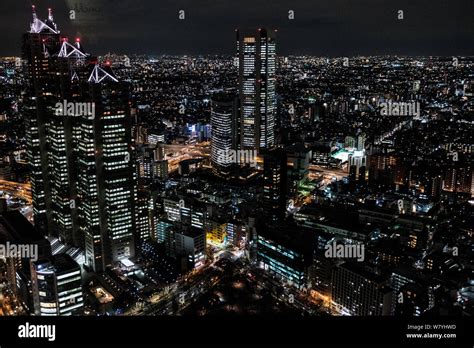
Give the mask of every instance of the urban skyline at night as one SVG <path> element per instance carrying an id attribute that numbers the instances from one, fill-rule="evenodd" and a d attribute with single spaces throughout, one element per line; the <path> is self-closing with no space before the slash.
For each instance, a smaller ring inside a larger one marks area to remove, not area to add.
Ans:
<path id="1" fill-rule="evenodd" d="M 279 54 L 290 55 L 345 56 L 394 54 L 411 56 L 436 55 L 446 56 L 472 54 L 474 28 L 470 16 L 474 9 L 474 5 L 470 0 L 430 1 L 391 0 L 382 2 L 376 0 L 342 1 L 327 0 L 315 2 L 298 0 L 291 3 L 281 0 L 270 2 L 266 0 L 246 0 L 236 3 L 229 0 L 215 2 L 211 0 L 198 2 L 188 0 L 151 2 L 146 0 L 122 0 L 118 1 L 98 0 L 51 0 L 37 3 L 45 9 L 53 6 L 62 30 L 72 36 L 82 36 L 88 48 L 97 54 L 112 52 L 124 54 L 189 54 L 193 55 L 208 54 L 234 54 L 233 30 L 262 27 L 279 30 Z M 0 13 L 15 12 L 15 16 L 6 17 L 2 23 L 11 30 L 6 31 L 0 51 L 0 55 L 7 56 L 21 53 L 17 43 L 19 33 L 23 32 L 29 20 L 30 7 L 33 3 L 29 0 L 5 1 L 0 4 Z M 71 9 L 76 11 L 74 19 L 69 19 Z M 404 11 L 403 19 L 399 19 L 399 10 Z M 184 19 L 179 19 L 180 11 L 184 11 Z"/>
<path id="2" fill-rule="evenodd" d="M 438 338 L 451 343 L 465 342 L 467 319 L 474 314 L 474 81 L 473 28 L 466 23 L 471 5 L 462 0 L 452 4 L 399 1 L 377 6 L 372 0 L 323 2 L 316 4 L 253 1 L 238 9 L 229 3 L 150 2 L 74 1 L 15 2 L 11 7 L 20 15 L 4 20 L 14 28 L 0 48 L 0 319 L 14 327 L 16 343 L 35 336 L 54 341 L 76 325 L 63 326 L 67 316 L 86 323 L 95 316 L 102 325 L 127 325 L 128 320 L 149 320 L 151 325 L 168 325 L 166 320 L 190 320 L 196 331 L 206 318 L 229 320 L 295 319 L 303 325 L 341 325 L 341 330 L 384 330 L 386 324 L 394 327 L 388 337 L 402 343 L 424 342 Z M 275 322 L 275 332 L 267 343 L 277 340 L 283 322 Z M 345 328 L 342 317 L 351 317 L 351 329 Z M 386 24 L 379 31 L 371 27 L 374 22 Z M 57 317 L 42 325 L 44 317 Z M 255 15 L 245 16 L 249 6 Z M 207 23 L 196 17 L 208 15 Z"/>

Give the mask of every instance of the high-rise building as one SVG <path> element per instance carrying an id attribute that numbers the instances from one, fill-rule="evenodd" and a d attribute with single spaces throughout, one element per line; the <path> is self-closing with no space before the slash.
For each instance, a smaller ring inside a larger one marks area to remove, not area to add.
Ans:
<path id="1" fill-rule="evenodd" d="M 281 149 L 275 149 L 264 154 L 263 201 L 264 210 L 271 222 L 275 222 L 283 220 L 285 216 L 286 208 L 287 184 L 287 159 L 285 151 Z"/>
<path id="2" fill-rule="evenodd" d="M 323 252 L 315 252 L 313 256 L 313 261 L 309 271 L 310 277 L 311 287 L 320 294 L 324 296 L 330 296 L 331 294 L 332 275 L 336 264 L 333 259 L 325 257 Z"/>
<path id="3" fill-rule="evenodd" d="M 370 270 L 364 268 L 364 266 L 355 262 L 346 262 L 335 269 L 333 274 L 332 293 L 332 299 L 338 312 L 344 315 L 373 316 L 390 315 L 392 295 L 392 290 L 387 286 L 388 280 Z"/>
<path id="4" fill-rule="evenodd" d="M 450 192 L 460 192 L 465 193 L 474 194 L 473 179 L 473 172 L 472 167 L 467 165 L 455 168 L 449 168 L 446 170 L 443 185 L 443 190 Z"/>
<path id="5" fill-rule="evenodd" d="M 33 5 L 33 20 L 29 30 L 23 37 L 23 58 L 26 63 L 25 67 L 26 83 L 25 117 L 26 123 L 27 156 L 30 169 L 30 176 L 32 189 L 33 209 L 35 224 L 39 229 L 45 232 L 50 230 L 52 224 L 51 213 L 51 194 L 48 175 L 48 154 L 46 150 L 47 144 L 47 118 L 53 114 L 53 108 L 58 98 L 58 82 L 56 77 L 54 64 L 50 58 L 52 52 L 58 52 L 60 47 L 60 35 L 50 10 L 48 19 L 43 21 L 37 17 L 35 8 Z"/>
<path id="6" fill-rule="evenodd" d="M 112 263 L 135 255 L 134 229 L 135 221 L 134 209 L 137 196 L 136 175 L 132 145 L 131 119 L 130 115 L 128 89 L 126 85 L 119 82 L 108 66 L 95 65 L 90 76 L 85 97 L 94 102 L 96 113 L 94 118 L 82 117 L 81 122 L 81 135 L 78 143 L 79 157 L 79 214 L 80 226 L 85 237 L 86 264 L 95 271 L 100 271 Z"/>
<path id="7" fill-rule="evenodd" d="M 151 228 L 150 217 L 150 213 L 149 209 L 150 205 L 151 195 L 148 187 L 143 187 L 138 190 L 138 194 L 137 201 L 135 207 L 135 236 L 137 241 L 143 241 L 151 239 L 151 233 L 150 226 Z"/>
<path id="8" fill-rule="evenodd" d="M 442 182 L 443 182 L 441 174 L 436 176 L 431 179 L 431 180 L 429 188 L 430 188 L 429 192 L 432 198 L 436 198 L 435 199 L 440 197 L 442 189 Z"/>
<path id="9" fill-rule="evenodd" d="M 237 36 L 238 76 L 240 107 L 240 119 L 239 126 L 240 148 L 253 150 L 270 149 L 275 145 L 276 93 L 275 89 L 276 79 L 275 75 L 276 67 L 276 55 L 275 32 L 261 28 L 255 31 L 237 30 Z"/>
<path id="10" fill-rule="evenodd" d="M 80 76 L 84 76 L 90 57 L 83 51 L 79 38 L 72 45 L 65 37 L 61 38 L 51 10 L 48 11 L 48 18 L 43 21 L 37 17 L 35 7 L 33 7 L 33 19 L 29 31 L 23 36 L 23 56 L 26 62 L 27 87 L 25 109 L 28 148 L 27 155 L 31 171 L 33 206 L 35 225 L 49 235 L 57 236 L 64 243 L 83 246 L 84 240 L 77 226 L 77 206 L 74 202 L 76 195 L 76 167 L 69 162 L 76 157 L 78 127 L 77 108 L 65 115 L 64 110 L 58 110 L 57 103 L 62 105 L 64 101 L 77 102 L 80 98 L 77 87 Z"/>
<path id="11" fill-rule="evenodd" d="M 366 159 L 365 150 L 357 150 L 353 152 L 355 153 L 349 155 L 348 157 L 349 179 L 352 181 L 357 181 L 361 182 L 365 181 L 366 173 L 366 164 L 367 166 Z"/>
<path id="12" fill-rule="evenodd" d="M 86 263 L 92 270 L 101 271 L 107 265 L 122 258 L 134 256 L 133 226 L 134 222 L 134 204 L 136 200 L 136 175 L 134 169 L 130 110 L 127 85 L 118 81 L 108 65 L 100 66 L 96 59 L 85 53 L 78 38 L 73 45 L 65 38 L 61 38 L 50 9 L 47 21 L 39 20 L 33 6 L 33 21 L 29 32 L 24 35 L 23 46 L 23 56 L 27 64 L 27 99 L 25 112 L 27 124 L 28 161 L 30 165 L 35 225 L 50 236 L 58 237 L 61 242 L 86 249 Z"/>
<path id="13" fill-rule="evenodd" d="M 401 170 L 400 172 L 397 171 L 404 168 L 399 165 L 400 160 L 397 156 L 387 153 L 377 153 L 370 155 L 366 162 L 368 169 L 368 180 L 371 185 L 382 185 L 389 186 L 396 182 L 404 182 L 405 171 Z"/>
<path id="14" fill-rule="evenodd" d="M 32 272 L 33 294 L 35 310 L 35 314 L 41 316 L 55 316 L 78 315 L 82 314 L 84 305 L 84 300 L 82 290 L 82 279 L 80 266 L 67 254 L 60 254 L 47 259 L 39 260 L 33 263 Z"/>
<path id="15" fill-rule="evenodd" d="M 365 147 L 366 135 L 363 133 L 357 135 L 356 150 L 361 151 L 365 150 Z"/>
<path id="16" fill-rule="evenodd" d="M 229 174 L 232 166 L 231 159 L 229 155 L 231 150 L 236 150 L 237 146 L 236 135 L 237 137 L 237 114 L 238 110 L 237 99 L 234 95 L 221 94 L 217 94 L 212 98 L 211 117 L 211 161 L 213 168 L 215 174 L 225 176 Z"/>

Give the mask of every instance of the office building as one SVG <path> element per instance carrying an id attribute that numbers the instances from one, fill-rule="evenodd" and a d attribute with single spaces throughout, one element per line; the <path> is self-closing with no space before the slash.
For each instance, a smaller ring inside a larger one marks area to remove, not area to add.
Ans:
<path id="1" fill-rule="evenodd" d="M 30 29 L 23 37 L 23 58 L 26 62 L 25 68 L 26 84 L 25 118 L 26 122 L 26 138 L 28 147 L 27 154 L 28 162 L 30 167 L 34 218 L 36 226 L 44 233 L 52 231 L 52 219 L 51 192 L 49 178 L 47 146 L 47 121 L 54 113 L 54 105 L 60 99 L 58 75 L 57 76 L 58 66 L 50 57 L 52 52 L 59 52 L 61 44 L 59 31 L 50 10 L 47 20 L 39 20 L 34 5 L 32 9 L 33 18 Z M 50 99 L 46 96 L 55 96 Z"/>
<path id="2" fill-rule="evenodd" d="M 346 262 L 335 269 L 333 274 L 332 293 L 332 300 L 335 305 L 336 311 L 343 315 L 358 316 L 381 316 L 390 314 L 392 295 L 392 289 L 387 286 L 387 279 L 366 268 L 362 264 L 355 262 Z"/>
<path id="3" fill-rule="evenodd" d="M 135 208 L 135 239 L 138 241 L 143 241 L 151 239 L 151 225 L 150 221 L 151 215 L 149 210 L 151 197 L 149 189 L 146 187 L 139 189 L 136 203 Z"/>
<path id="4" fill-rule="evenodd" d="M 43 236 L 41 232 L 36 228 L 18 211 L 6 211 L 6 203 L 4 200 L 5 209 L 0 216 L 0 244 L 5 245 L 9 244 L 19 246 L 30 246 L 35 247 L 38 255 L 30 255 L 31 257 L 10 257 L 6 258 L 6 266 L 8 282 L 12 291 L 27 313 L 34 314 L 33 293 L 31 278 L 31 262 L 34 261 L 32 257 L 35 256 L 39 259 L 50 257 L 52 252 L 50 243 Z"/>
<path id="5" fill-rule="evenodd" d="M 283 220 L 285 216 L 286 208 L 287 184 L 287 159 L 285 151 L 281 149 L 275 149 L 264 154 L 263 203 L 265 214 L 270 218 L 270 222 L 275 222 Z"/>
<path id="6" fill-rule="evenodd" d="M 218 175 L 225 176 L 229 175 L 233 163 L 229 155 L 231 150 L 236 150 L 237 146 L 237 129 L 238 109 L 237 98 L 229 93 L 229 95 L 221 93 L 213 96 L 212 100 L 211 115 L 211 161 L 214 173 Z"/>
<path id="7" fill-rule="evenodd" d="M 309 235 L 304 231 L 297 229 L 294 226 L 280 225 L 277 227 L 267 228 L 261 227 L 258 229 L 256 241 L 257 257 L 257 266 L 274 275 L 282 281 L 300 289 L 308 287 L 308 271 L 312 261 L 312 253 Z"/>
<path id="8" fill-rule="evenodd" d="M 33 263 L 32 272 L 33 292 L 35 311 L 35 315 L 42 316 L 57 316 L 80 315 L 83 313 L 84 301 L 82 290 L 82 279 L 80 266 L 67 254 L 60 254 L 46 259 L 40 260 Z"/>
<path id="9" fill-rule="evenodd" d="M 159 220 L 156 226 L 156 232 L 155 236 L 156 242 L 160 243 L 164 243 L 167 235 L 168 231 L 173 225 L 172 221 L 163 218 Z"/>
<path id="10" fill-rule="evenodd" d="M 237 42 L 238 76 L 240 107 L 240 120 L 239 125 L 240 149 L 260 150 L 272 148 L 275 144 L 276 92 L 276 79 L 275 75 L 276 65 L 276 55 L 275 32 L 261 28 L 255 31 L 237 30 L 236 34 Z"/>
<path id="11" fill-rule="evenodd" d="M 66 38 L 61 38 L 50 9 L 46 21 L 39 20 L 33 7 L 33 21 L 30 31 L 24 35 L 23 56 L 27 63 L 27 129 L 28 161 L 30 165 L 35 225 L 49 235 L 58 238 L 63 243 L 83 248 L 86 252 L 86 264 L 95 271 L 100 271 L 113 262 L 134 255 L 133 224 L 136 191 L 131 133 L 131 120 L 127 85 L 118 81 L 108 65 L 99 65 L 96 59 L 85 53 L 78 38 L 72 45 Z M 73 106 L 74 112 L 69 112 L 69 105 Z"/>
<path id="12" fill-rule="evenodd" d="M 89 82 L 84 89 L 85 98 L 94 102 L 96 113 L 95 118 L 81 117 L 81 135 L 78 141 L 79 182 L 78 187 L 79 215 L 80 227 L 85 237 L 86 265 L 96 271 L 102 271 L 107 266 L 124 258 L 129 258 L 135 255 L 134 227 L 135 222 L 136 178 L 134 152 L 131 146 L 132 140 L 130 109 L 128 103 L 129 98 L 127 85 L 119 82 L 109 67 L 95 65 L 89 78 Z"/>
<path id="13" fill-rule="evenodd" d="M 181 269 L 184 271 L 188 271 L 202 267 L 204 265 L 206 258 L 206 235 L 205 231 L 191 226 L 178 223 L 174 223 L 172 227 L 166 229 L 165 242 L 166 251 L 168 255 L 181 261 Z"/>

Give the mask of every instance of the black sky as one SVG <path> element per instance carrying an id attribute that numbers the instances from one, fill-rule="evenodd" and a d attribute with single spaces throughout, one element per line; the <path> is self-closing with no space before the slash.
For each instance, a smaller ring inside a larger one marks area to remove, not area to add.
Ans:
<path id="1" fill-rule="evenodd" d="M 278 53 L 283 55 L 290 54 L 310 54 L 322 56 L 340 56 L 388 54 L 413 55 L 474 55 L 474 0 L 218 0 L 0 0 L 0 19 L 4 27 L 0 55 L 20 54 L 21 36 L 28 28 L 31 21 L 31 4 L 35 4 L 40 18 L 46 18 L 48 6 L 54 8 L 55 20 L 62 34 L 69 37 L 80 36 L 88 53 L 99 54 L 110 52 L 123 53 L 176 54 L 232 54 L 235 49 L 234 29 L 240 27 L 265 27 L 278 29 Z M 76 20 L 69 20 L 69 9 L 76 9 Z M 185 10 L 185 20 L 178 20 L 178 10 Z M 397 20 L 397 10 L 404 10 L 404 20 Z M 294 10 L 295 20 L 288 20 L 288 10 Z"/>

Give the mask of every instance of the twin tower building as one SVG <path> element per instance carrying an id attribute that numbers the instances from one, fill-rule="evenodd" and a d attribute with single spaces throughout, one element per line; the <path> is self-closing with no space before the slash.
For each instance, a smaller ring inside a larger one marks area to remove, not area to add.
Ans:
<path id="1" fill-rule="evenodd" d="M 133 143 L 131 137 L 131 123 L 128 86 L 117 78 L 106 64 L 102 66 L 97 59 L 84 51 L 78 38 L 73 42 L 61 36 L 50 9 L 46 20 L 39 20 L 33 6 L 33 20 L 29 31 L 23 36 L 23 59 L 26 64 L 27 87 L 24 114 L 27 124 L 27 154 L 31 172 L 31 183 L 35 226 L 47 235 L 57 237 L 63 242 L 85 250 L 85 263 L 93 271 L 102 271 L 107 265 L 124 258 L 133 257 L 135 252 L 134 233 L 134 205 L 137 193 Z"/>

